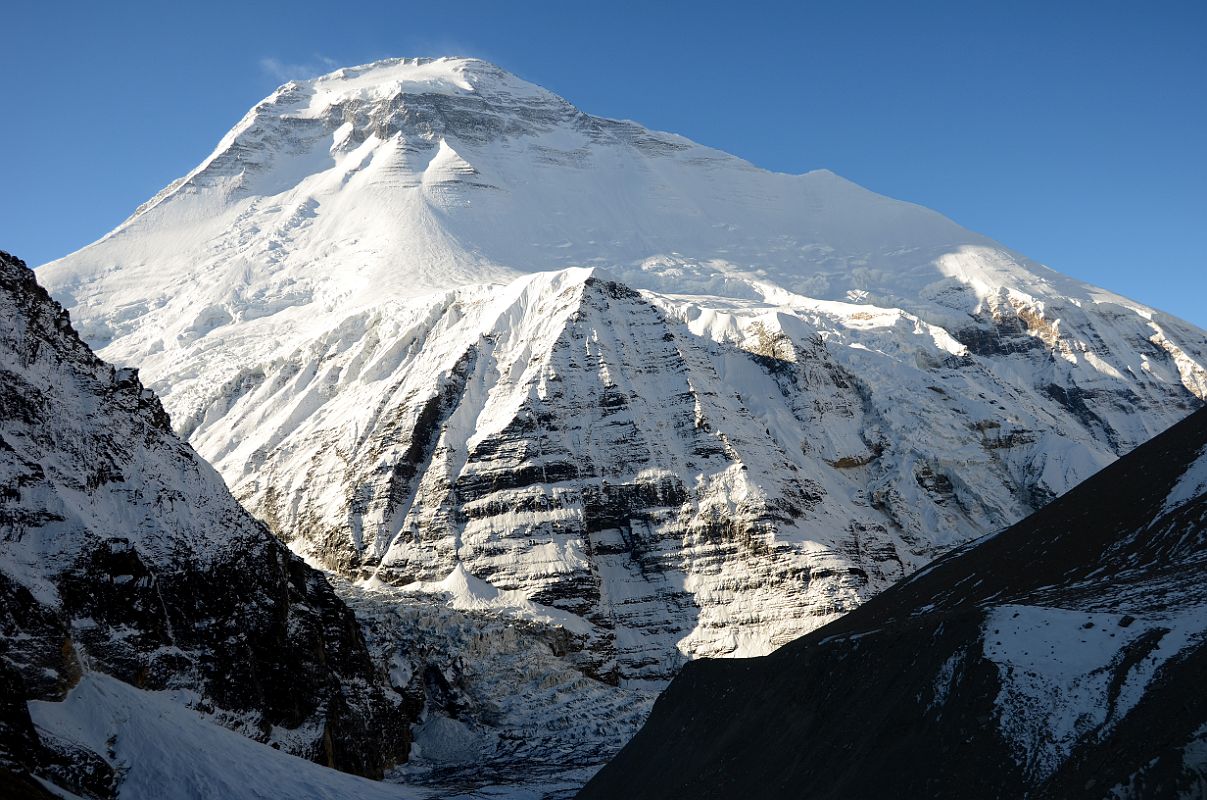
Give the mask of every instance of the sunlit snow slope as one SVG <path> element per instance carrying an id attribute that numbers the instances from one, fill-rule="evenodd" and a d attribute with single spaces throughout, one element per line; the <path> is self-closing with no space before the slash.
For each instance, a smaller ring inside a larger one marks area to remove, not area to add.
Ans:
<path id="1" fill-rule="evenodd" d="M 1207 393 L 1207 337 L 1179 320 L 1051 271 L 924 208 L 876 195 L 828 172 L 779 175 L 677 136 L 583 114 L 561 98 L 478 60 L 387 60 L 284 86 L 252 110 L 197 169 L 156 196 L 111 235 L 38 273 L 105 359 L 139 366 L 191 443 L 218 468 L 238 497 L 299 552 L 354 579 L 426 585 L 463 573 L 506 595 L 576 619 L 566 625 L 583 671 L 604 680 L 658 685 L 690 657 L 762 653 L 837 616 L 945 549 L 1017 520 L 1201 405 Z"/>

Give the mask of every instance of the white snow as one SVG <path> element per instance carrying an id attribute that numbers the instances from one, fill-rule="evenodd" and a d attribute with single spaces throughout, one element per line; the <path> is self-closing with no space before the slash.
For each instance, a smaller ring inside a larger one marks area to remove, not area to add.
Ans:
<path id="1" fill-rule="evenodd" d="M 1196 457 L 1181 476 L 1165 500 L 1162 511 L 1167 512 L 1174 509 L 1183 504 L 1200 499 L 1207 494 L 1207 447 L 1203 447 L 1199 452 Z"/>
<path id="2" fill-rule="evenodd" d="M 341 70 L 315 80 L 288 84 L 256 107 L 220 144 L 212 157 L 102 241 L 40 270 L 41 280 L 69 305 L 92 343 L 108 347 L 105 355 L 153 374 L 163 395 L 181 392 L 192 380 L 224 379 L 241 365 L 283 355 L 311 336 L 381 302 L 571 266 L 607 266 L 622 281 L 658 292 L 780 301 L 793 295 L 901 308 L 935 322 L 957 321 L 1008 286 L 1012 296 L 1084 316 L 1099 303 L 1121 304 L 1147 327 L 1155 312 L 1059 275 L 920 207 L 884 198 L 825 171 L 796 176 L 771 173 L 677 136 L 579 115 L 566 101 L 487 64 L 469 59 L 403 60 Z M 1185 326 L 1173 321 L 1162 331 L 1188 380 L 1202 356 Z M 450 120 L 454 101 L 494 132 Z M 384 128 L 381 119 L 404 111 L 419 119 Z"/>
<path id="3" fill-rule="evenodd" d="M 164 693 L 145 692 L 100 673 L 87 673 L 62 703 L 30 701 L 30 713 L 38 729 L 107 756 L 110 763 L 122 773 L 118 800 L 267 800 L 286 797 L 292 800 L 409 800 L 433 796 L 430 792 L 359 778 L 284 753 L 216 725 Z"/>
<path id="4" fill-rule="evenodd" d="M 592 632 L 592 625 L 580 617 L 562 610 L 532 602 L 522 590 L 500 590 L 488 582 L 475 577 L 467 571 L 464 564 L 458 563 L 444 580 L 432 582 L 417 582 L 401 587 L 402 591 L 447 595 L 449 605 L 458 610 L 481 611 L 488 610 L 503 616 L 513 616 L 546 624 L 557 625 L 575 633 L 586 634 Z M 372 578 L 360 583 L 361 587 L 370 591 L 382 585 L 377 579 Z"/>
<path id="5" fill-rule="evenodd" d="M 1161 665 L 1207 634 L 1207 608 L 1197 607 L 1175 613 L 1142 617 L 1123 626 L 1124 615 L 1006 604 L 991 610 L 984 625 L 984 656 L 997 664 L 1003 685 L 997 701 L 1001 734 L 1014 746 L 1020 765 L 1036 780 L 1051 774 L 1068 757 L 1077 743 L 1088 737 L 1101 737 L 1138 702 Z M 1153 648 L 1127 670 L 1115 697 L 1109 690 L 1120 669 L 1127 647 L 1160 629 L 1166 629 Z"/>

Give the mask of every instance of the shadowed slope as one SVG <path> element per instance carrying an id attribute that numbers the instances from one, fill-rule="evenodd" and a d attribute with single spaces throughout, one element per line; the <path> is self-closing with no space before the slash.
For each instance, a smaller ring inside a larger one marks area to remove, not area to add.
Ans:
<path id="1" fill-rule="evenodd" d="M 1198 412 L 1019 524 L 945 557 L 837 621 L 761 659 L 692 662 L 662 695 L 642 732 L 582 791 L 580 798 L 862 797 L 907 796 L 953 797 L 1084 796 L 1200 796 L 1207 786 L 1207 697 L 1202 690 L 1207 664 L 1207 589 L 1201 580 L 1207 560 L 1207 410 Z"/>
<path id="2" fill-rule="evenodd" d="M 237 504 L 215 472 L 172 433 L 166 412 L 133 370 L 118 370 L 97 358 L 77 336 L 62 308 L 51 300 L 23 263 L 0 251 L 0 681 L 0 769 L 35 773 L 84 796 L 105 795 L 115 787 L 122 769 L 86 747 L 35 735 L 25 712 L 25 700 L 58 700 L 90 673 L 105 673 L 140 689 L 173 691 L 175 698 L 228 727 L 291 753 L 343 770 L 377 777 L 407 755 L 409 721 L 398 697 L 384 686 L 354 617 L 321 574 L 305 565 Z"/>

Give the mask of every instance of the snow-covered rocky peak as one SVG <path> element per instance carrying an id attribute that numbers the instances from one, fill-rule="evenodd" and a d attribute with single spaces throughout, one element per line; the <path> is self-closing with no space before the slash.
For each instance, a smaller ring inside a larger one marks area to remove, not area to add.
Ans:
<path id="1" fill-rule="evenodd" d="M 383 141 L 396 137 L 419 137 L 438 145 L 447 136 L 483 143 L 492 139 L 538 133 L 580 115 L 567 101 L 484 61 L 464 58 L 407 59 L 401 57 L 338 70 L 317 78 L 286 83 L 254 108 L 223 139 L 199 172 L 214 179 L 224 174 L 224 167 L 242 167 L 241 159 L 263 149 L 266 141 L 302 133 L 308 126 L 317 130 L 324 139 L 329 135 L 331 154 L 351 152 L 371 137 Z"/>
<path id="2" fill-rule="evenodd" d="M 677 136 L 585 114 L 559 98 L 479 61 L 384 61 L 285 86 L 249 114 L 196 170 L 158 195 L 112 235 L 38 271 L 106 358 L 141 368 L 190 442 L 217 467 L 240 500 L 300 553 L 348 577 L 427 586 L 462 570 L 505 596 L 577 616 L 586 669 L 606 680 L 658 683 L 690 656 L 761 653 L 847 610 L 945 549 L 1016 521 L 1199 406 L 1207 395 L 1207 335 L 1182 321 L 1055 273 L 927 209 L 874 194 L 831 173 L 777 174 Z"/>
<path id="3" fill-rule="evenodd" d="M 38 271 L 103 358 L 140 368 L 186 439 L 217 468 L 240 501 L 300 554 L 358 584 L 342 590 L 376 626 L 372 643 L 401 683 L 427 691 L 424 756 L 439 773 L 450 730 L 467 724 L 444 683 L 473 699 L 491 758 L 516 760 L 509 744 L 523 738 L 551 764 L 565 762 L 562 743 L 599 757 L 639 718 L 643 700 L 692 657 L 762 654 L 849 610 L 943 551 L 1018 520 L 1197 408 L 1207 395 L 1207 335 L 1182 321 L 1054 272 L 929 210 L 875 194 L 826 171 L 781 175 L 678 136 L 585 114 L 560 98 L 478 60 L 386 61 L 284 86 L 249 113 L 196 169 L 164 190 L 104 239 Z M 517 734 L 523 719 L 562 720 L 566 696 L 574 696 L 573 735 Z M 481 665 L 509 663 L 533 682 L 542 692 L 515 692 Z M 481 632 L 489 630 L 494 655 L 482 662 Z"/>
<path id="4" fill-rule="evenodd" d="M 123 338 L 143 315 L 179 318 L 175 287 L 185 284 L 198 315 L 170 334 L 187 339 L 221 326 L 249 323 L 293 331 L 305 320 L 338 316 L 395 297 L 410 297 L 468 284 L 507 281 L 525 272 L 604 264 L 634 288 L 766 300 L 787 292 L 814 298 L 903 308 L 941 323 L 970 324 L 969 315 L 993 315 L 999 306 L 1022 305 L 1044 320 L 1077 319 L 1099 304 L 1150 317 L 1149 309 L 1059 275 L 925 208 L 883 197 L 823 170 L 800 175 L 777 174 L 678 136 L 583 113 L 558 96 L 483 61 L 471 59 L 393 59 L 286 84 L 251 110 L 194 171 L 164 190 L 106 239 L 47 268 L 43 276 L 62 297 L 70 293 L 89 340 L 99 346 Z M 138 286 L 138 301 L 119 288 Z"/>
<path id="5" fill-rule="evenodd" d="M 566 101 L 543 88 L 523 80 L 492 64 L 475 58 L 444 57 L 440 58 L 391 58 L 356 67 L 343 68 L 314 79 L 288 82 L 269 99 L 284 95 L 292 97 L 304 96 L 308 98 L 307 108 L 315 117 L 332 108 L 351 102 L 396 102 L 398 96 L 438 94 L 459 96 L 474 95 L 503 104 L 527 105 L 534 103 L 546 103 L 569 106 Z"/>

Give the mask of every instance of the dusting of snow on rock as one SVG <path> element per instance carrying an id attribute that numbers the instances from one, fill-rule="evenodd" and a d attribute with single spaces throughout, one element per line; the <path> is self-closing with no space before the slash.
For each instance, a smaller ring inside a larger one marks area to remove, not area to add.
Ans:
<path id="1" fill-rule="evenodd" d="M 118 369 L 97 358 L 77 336 L 63 308 L 52 301 L 23 263 L 0 251 L 0 681 L 5 699 L 59 699 L 87 673 L 97 672 L 147 688 L 189 691 L 193 702 L 223 724 L 298 755 L 361 774 L 377 775 L 407 755 L 409 718 L 398 697 L 381 684 L 353 616 L 321 574 L 304 566 L 233 498 L 216 472 L 174 434 L 160 402 L 131 369 Z M 31 756 L 25 768 L 36 775 L 48 764 Z"/>
<path id="2" fill-rule="evenodd" d="M 1125 615 L 1005 604 L 990 610 L 984 625 L 984 656 L 998 666 L 1003 686 L 997 700 L 1001 732 L 1014 746 L 1020 764 L 1031 779 L 1039 780 L 1053 773 L 1085 738 L 1101 738 L 1136 705 L 1162 665 L 1188 647 L 1203 641 L 1205 608 L 1196 606 L 1181 613 L 1141 618 Z"/>
<path id="3" fill-rule="evenodd" d="M 547 614 L 524 605 L 500 606 L 493 591 L 471 576 L 456 573 L 428 588 L 336 584 L 356 612 L 379 664 L 387 665 L 390 681 L 403 695 L 422 697 L 423 710 L 410 760 L 390 774 L 390 780 L 456 793 L 471 785 L 484 796 L 515 798 L 569 797 L 638 730 L 657 694 L 651 687 L 619 687 L 592 674 L 593 657 L 586 650 L 591 636 L 578 633 L 578 625 L 563 625 L 555 613 Z"/>
<path id="4" fill-rule="evenodd" d="M 1204 447 L 1175 485 L 1166 499 L 1164 506 L 1165 511 L 1173 510 L 1179 506 L 1202 498 L 1207 495 L 1207 447 Z"/>

